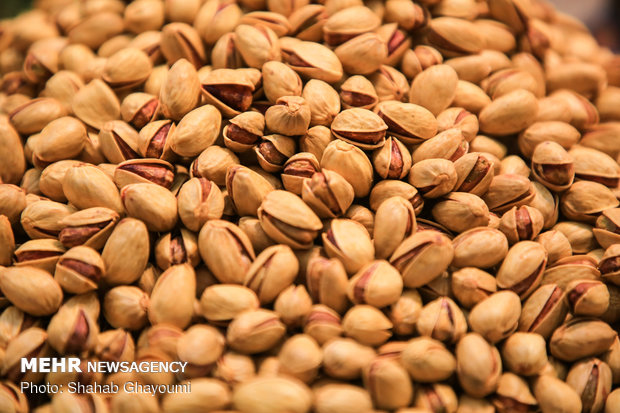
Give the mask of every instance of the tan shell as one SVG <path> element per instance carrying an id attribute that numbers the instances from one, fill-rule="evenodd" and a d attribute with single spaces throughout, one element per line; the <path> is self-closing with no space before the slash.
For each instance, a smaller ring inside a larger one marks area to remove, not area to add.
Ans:
<path id="1" fill-rule="evenodd" d="M 388 127 L 388 132 L 408 144 L 416 144 L 431 138 L 437 134 L 437 121 L 434 115 L 424 107 L 410 103 L 404 103 L 390 100 L 382 102 L 378 105 L 378 115 L 384 120 Z"/>
<path id="2" fill-rule="evenodd" d="M 78 118 L 88 125 L 96 129 L 101 129 L 107 121 L 120 119 L 121 115 L 120 108 L 120 103 L 117 97 L 111 89 L 101 80 L 95 79 L 80 89 L 74 97 L 72 107 L 73 111 Z"/>
<path id="3" fill-rule="evenodd" d="M 359 108 L 345 109 L 337 115 L 331 125 L 332 133 L 337 137 L 347 142 L 357 146 L 363 149 L 373 149 L 382 146 L 385 142 L 385 132 L 388 128 L 384 121 L 377 115 L 368 110 Z"/>

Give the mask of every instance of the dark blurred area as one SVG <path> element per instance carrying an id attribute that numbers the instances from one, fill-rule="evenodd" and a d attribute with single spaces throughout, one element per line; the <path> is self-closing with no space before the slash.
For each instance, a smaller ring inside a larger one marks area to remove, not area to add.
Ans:
<path id="1" fill-rule="evenodd" d="M 607 46 L 617 53 L 620 53 L 620 0 L 546 0 L 555 5 L 557 9 L 576 17 L 588 26 L 601 45 Z M 30 8 L 33 2 L 32 0 L 0 0 L 0 19 L 3 18 L 13 17 L 21 12 Z"/>
<path id="2" fill-rule="evenodd" d="M 30 8 L 32 4 L 32 0 L 0 0 L 0 18 L 6 18 L 15 16 L 21 12 Z"/>
<path id="3" fill-rule="evenodd" d="M 619 54 L 620 50 L 620 10 L 620 0 L 547 0 L 554 5 L 557 9 L 576 17 L 588 26 L 600 44 L 610 48 Z"/>

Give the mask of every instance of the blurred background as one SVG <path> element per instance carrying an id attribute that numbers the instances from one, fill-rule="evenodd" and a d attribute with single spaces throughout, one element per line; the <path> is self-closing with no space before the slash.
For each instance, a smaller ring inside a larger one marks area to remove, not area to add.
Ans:
<path id="1" fill-rule="evenodd" d="M 620 0 L 547 0 L 561 10 L 576 17 L 583 22 L 587 24 L 601 44 L 611 48 L 616 52 L 620 52 L 620 6 Z M 20 12 L 29 8 L 32 4 L 32 0 L 0 0 L 0 19 L 14 16 Z"/>

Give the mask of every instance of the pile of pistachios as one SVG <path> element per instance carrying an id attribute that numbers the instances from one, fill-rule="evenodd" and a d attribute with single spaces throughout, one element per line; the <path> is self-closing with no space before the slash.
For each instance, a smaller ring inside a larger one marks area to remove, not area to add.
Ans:
<path id="1" fill-rule="evenodd" d="M 0 411 L 50 413 L 311 413 L 620 413 L 620 57 L 599 45 L 583 24 L 539 0 L 138 0 L 36 0 L 34 8 L 0 24 Z M 87 369 L 88 362 L 184 362 L 182 372 L 150 371 L 104 373 Z M 44 358 L 80 358 L 83 372 L 25 372 L 23 363 Z M 23 382 L 45 385 L 117 385 L 116 392 L 23 392 Z M 149 393 L 128 391 L 125 382 L 152 386 L 190 384 L 191 391 Z"/>

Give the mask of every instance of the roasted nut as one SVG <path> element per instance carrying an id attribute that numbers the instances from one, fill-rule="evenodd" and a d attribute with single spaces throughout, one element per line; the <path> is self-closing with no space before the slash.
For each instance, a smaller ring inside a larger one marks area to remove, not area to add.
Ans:
<path id="1" fill-rule="evenodd" d="M 257 309 L 243 312 L 236 315 L 228 326 L 226 337 L 229 344 L 234 350 L 247 354 L 252 354 L 262 352 L 273 348 L 280 340 L 284 336 L 286 329 L 275 312 L 263 309 Z"/>
<path id="2" fill-rule="evenodd" d="M 410 202 L 404 198 L 399 196 L 395 196 L 387 199 L 381 203 L 377 209 L 374 221 L 373 238 L 375 249 L 375 255 L 380 258 L 388 258 L 404 240 L 416 232 L 417 228 L 414 209 Z"/>
<path id="3" fill-rule="evenodd" d="M 487 206 L 481 198 L 476 195 L 464 192 L 452 192 L 440 200 L 432 209 L 432 214 L 436 221 L 451 231 L 458 233 L 464 232 L 475 227 L 483 227 L 488 225 L 489 221 L 489 212 Z"/>
<path id="4" fill-rule="evenodd" d="M 321 167 L 335 172 L 339 174 L 344 178 L 353 186 L 354 192 L 356 197 L 363 197 L 369 194 L 373 183 L 373 168 L 369 159 L 361 149 L 340 139 L 336 139 L 327 145 L 325 148 L 320 161 Z"/>
<path id="5" fill-rule="evenodd" d="M 510 291 L 501 291 L 492 294 L 474 306 L 469 314 L 468 321 L 469 325 L 473 331 L 479 333 L 488 340 L 493 343 L 497 342 L 509 336 L 517 329 L 519 318 L 521 314 L 521 302 L 518 295 Z"/>
<path id="6" fill-rule="evenodd" d="M 552 355 L 560 360 L 569 361 L 575 361 L 582 358 L 595 356 L 604 352 L 610 348 L 616 338 L 617 334 L 609 325 L 601 321 L 595 319 L 581 318 L 574 318 L 556 329 L 550 339 L 550 350 Z"/>
<path id="7" fill-rule="evenodd" d="M 306 249 L 310 247 L 322 226 L 321 222 L 311 209 L 298 197 L 293 194 L 279 190 L 270 192 L 265 196 L 263 201 L 258 210 L 258 217 L 264 230 L 272 239 L 286 244 L 297 249 Z"/>
<path id="8" fill-rule="evenodd" d="M 550 141 L 546 141 L 537 145 L 532 156 L 532 172 L 537 180 L 550 189 L 556 192 L 560 192 L 571 187 L 575 173 L 572 157 L 564 150 L 560 144 Z"/>
<path id="9" fill-rule="evenodd" d="M 451 376 L 456 369 L 456 359 L 448 349 L 440 341 L 427 337 L 423 336 L 409 340 L 400 355 L 400 361 L 406 369 L 413 380 L 421 382 L 433 382 L 445 380 Z"/>
<path id="10" fill-rule="evenodd" d="M 475 397 L 484 397 L 495 391 L 498 387 L 502 371 L 502 364 L 499 352 L 496 347 L 489 343 L 479 334 L 474 332 L 466 335 L 459 341 L 456 347 L 456 368 L 457 376 L 461 385 L 468 394 Z"/>
<path id="11" fill-rule="evenodd" d="M 439 276 L 446 270 L 453 258 L 454 251 L 449 238 L 442 234 L 434 231 L 418 231 L 400 244 L 390 258 L 390 263 L 402 273 L 404 285 L 411 288 L 419 287 L 426 284 Z"/>
<path id="12" fill-rule="evenodd" d="M 409 183 L 414 186 L 427 198 L 437 198 L 452 192 L 457 182 L 457 176 L 453 161 L 446 159 L 425 159 L 418 162 L 415 162 L 409 173 Z"/>
<path id="13" fill-rule="evenodd" d="M 245 276 L 255 258 L 255 253 L 249 240 L 245 234 L 235 225 L 223 220 L 209 220 L 201 229 L 198 240 L 198 245 L 201 256 L 209 269 L 220 282 L 241 284 L 245 281 Z"/>
<path id="14" fill-rule="evenodd" d="M 416 325 L 419 333 L 424 336 L 428 336 L 441 341 L 453 344 L 457 342 L 467 331 L 467 323 L 462 311 L 459 308 L 449 297 L 441 297 L 425 305 L 422 309 Z"/>
<path id="15" fill-rule="evenodd" d="M 342 327 L 346 335 L 353 338 L 362 344 L 370 346 L 377 346 L 382 344 L 389 339 L 392 334 L 391 330 L 392 324 L 381 311 L 374 307 L 367 305 L 354 305 L 345 315 L 342 321 Z"/>

